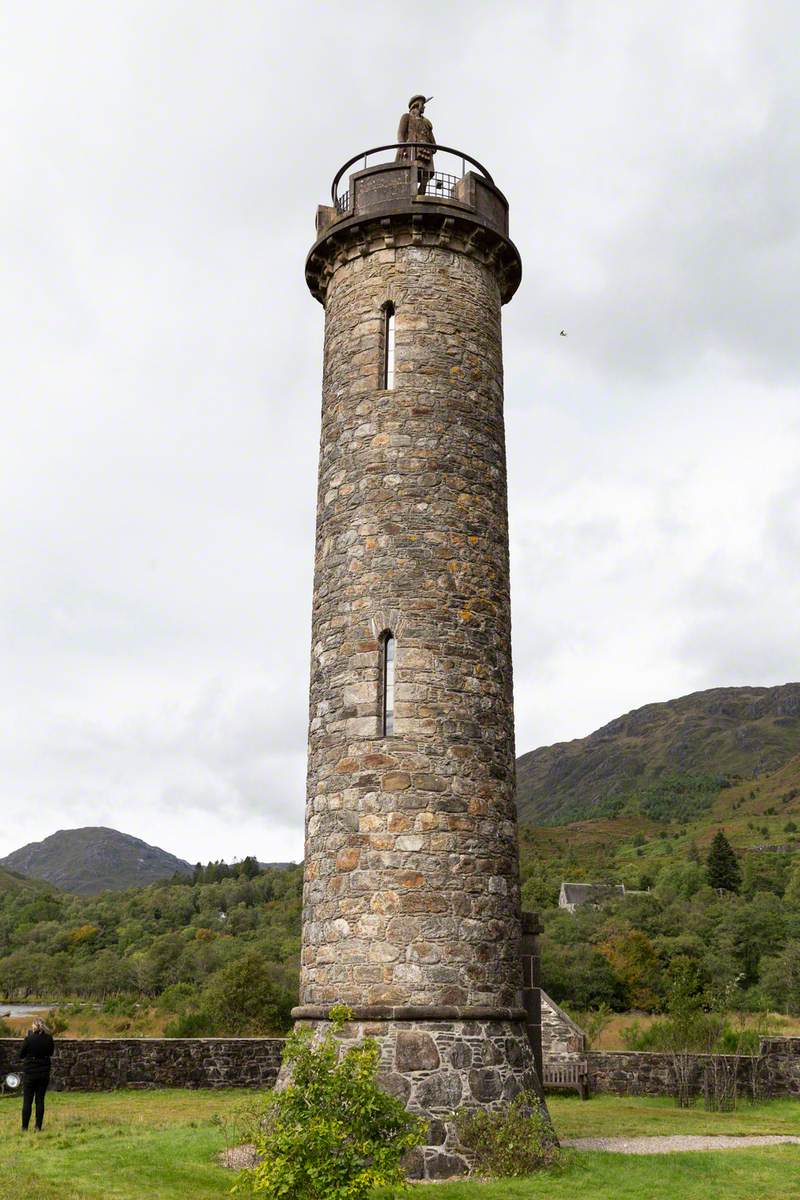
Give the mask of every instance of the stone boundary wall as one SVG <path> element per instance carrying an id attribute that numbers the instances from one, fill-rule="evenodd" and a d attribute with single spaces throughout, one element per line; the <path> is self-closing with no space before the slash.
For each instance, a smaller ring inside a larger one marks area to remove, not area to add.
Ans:
<path id="1" fill-rule="evenodd" d="M 279 1038 L 139 1039 L 56 1039 L 51 1086 L 54 1090 L 85 1090 L 100 1091 L 128 1088 L 185 1087 L 189 1088 L 272 1087 L 277 1079 L 284 1040 Z M 669 1055 L 651 1052 L 568 1051 L 554 1061 L 586 1059 L 591 1091 L 628 1095 L 671 1095 L 672 1077 Z M 749 1088 L 753 1061 L 757 1062 L 767 1095 L 800 1099 L 800 1038 L 763 1038 L 760 1058 L 741 1057 L 739 1067 L 742 1090 Z M 21 1067 L 18 1057 L 21 1038 L 0 1039 L 0 1077 Z M 702 1092 L 704 1074 L 711 1055 L 692 1055 L 692 1086 L 698 1094 Z M 543 1027 L 548 1011 L 557 1015 L 562 1012 L 543 994 Z"/>
<path id="2" fill-rule="evenodd" d="M 613 1052 L 591 1051 L 586 1054 L 591 1092 L 603 1092 L 625 1095 L 657 1096 L 673 1094 L 673 1077 L 670 1055 L 652 1052 Z M 800 1057 L 796 1054 L 786 1054 L 781 1047 L 781 1052 L 776 1053 L 771 1050 L 760 1057 L 740 1056 L 737 1067 L 740 1088 L 743 1093 L 748 1092 L 752 1084 L 752 1074 L 755 1067 L 763 1092 L 771 1098 L 785 1097 L 800 1098 Z M 702 1054 L 690 1055 L 690 1088 L 696 1094 L 702 1094 L 706 1068 L 714 1056 Z M 726 1056 L 731 1062 L 735 1056 Z"/>
<path id="3" fill-rule="evenodd" d="M 57 1039 L 52 1064 L 51 1087 L 55 1090 L 73 1091 L 78 1090 L 104 1091 L 119 1088 L 145 1088 L 168 1087 L 207 1088 L 242 1087 L 263 1088 L 273 1086 L 278 1074 L 284 1040 L 279 1038 L 211 1038 L 205 1039 L 116 1038 L 112 1039 Z M 20 1069 L 19 1050 L 22 1039 L 0 1039 L 0 1077 Z"/>
<path id="4" fill-rule="evenodd" d="M 800 1055 L 800 1037 L 781 1037 L 776 1036 L 772 1037 L 762 1037 L 760 1040 L 760 1053 L 763 1055 L 776 1055 L 785 1056 Z"/>
<path id="5" fill-rule="evenodd" d="M 586 1051 L 586 1036 L 584 1031 L 541 989 L 541 1021 L 542 1055 L 544 1063 L 560 1064 L 584 1059 Z"/>

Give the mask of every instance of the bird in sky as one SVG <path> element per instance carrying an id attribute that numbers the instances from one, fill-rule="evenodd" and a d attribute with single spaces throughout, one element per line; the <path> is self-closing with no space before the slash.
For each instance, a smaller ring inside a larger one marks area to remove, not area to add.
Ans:
<path id="1" fill-rule="evenodd" d="M 564 337 L 568 336 L 567 333 L 563 328 L 560 332 L 560 336 Z"/>

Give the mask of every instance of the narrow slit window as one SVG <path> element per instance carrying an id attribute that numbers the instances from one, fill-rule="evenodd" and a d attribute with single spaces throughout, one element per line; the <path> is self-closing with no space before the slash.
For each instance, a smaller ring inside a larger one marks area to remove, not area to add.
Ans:
<path id="1" fill-rule="evenodd" d="M 395 326 L 396 322 L 394 305 L 388 301 L 382 308 L 383 320 L 383 357 L 381 377 L 381 385 L 383 389 L 390 390 L 394 389 L 395 362 Z"/>
<path id="2" fill-rule="evenodd" d="M 382 640 L 382 669 L 381 673 L 382 683 L 382 736 L 386 737 L 394 735 L 394 702 L 395 680 L 396 641 L 392 633 L 387 631 Z"/>

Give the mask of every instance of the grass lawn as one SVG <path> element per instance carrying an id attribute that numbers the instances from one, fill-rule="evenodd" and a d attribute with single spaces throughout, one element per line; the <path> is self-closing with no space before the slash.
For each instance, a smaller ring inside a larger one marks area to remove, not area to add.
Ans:
<path id="1" fill-rule="evenodd" d="M 212 1120 L 216 1114 L 228 1117 L 248 1094 L 238 1090 L 198 1091 L 173 1089 L 153 1091 L 122 1091 L 107 1093 L 48 1093 L 44 1129 L 40 1135 L 19 1133 L 21 1101 L 0 1098 L 0 1196 L 5 1200 L 174 1200 L 203 1200 L 225 1196 L 235 1176 L 215 1163 L 214 1157 L 226 1144 L 222 1129 Z"/>
<path id="2" fill-rule="evenodd" d="M 784 1134 L 800 1136 L 800 1101 L 785 1099 L 754 1105 L 743 1102 L 736 1111 L 728 1113 L 711 1113 L 704 1110 L 701 1104 L 689 1109 L 679 1109 L 671 1099 L 664 1097 L 629 1097 L 597 1094 L 585 1102 L 570 1094 L 548 1095 L 548 1107 L 560 1138 L 668 1135 L 672 1134 L 725 1135 Z"/>
<path id="3" fill-rule="evenodd" d="M 796 1200 L 800 1195 L 800 1145 L 757 1150 L 642 1156 L 573 1152 L 562 1171 L 520 1180 L 498 1180 L 490 1183 L 438 1184 L 433 1192 L 434 1200 Z M 430 1195 L 429 1188 L 419 1188 L 423 1196 Z"/>
<path id="4" fill-rule="evenodd" d="M 253 1100 L 255 1094 L 236 1090 L 214 1091 L 162 1090 L 103 1093 L 53 1093 L 49 1095 L 43 1135 L 19 1134 L 20 1100 L 0 1099 L 0 1199 L 11 1200 L 204 1200 L 226 1196 L 235 1176 L 216 1165 L 215 1156 L 225 1145 L 225 1133 L 213 1119 L 218 1116 L 229 1122 L 237 1109 Z M 567 1152 L 563 1169 L 540 1177 L 485 1183 L 447 1183 L 414 1189 L 410 1195 L 423 1200 L 589 1200 L 800 1200 L 800 1145 L 736 1151 L 641 1157 Z M 551 1097 L 551 1112 L 561 1137 L 674 1133 L 723 1134 L 800 1133 L 800 1102 L 778 1101 L 730 1114 L 706 1114 L 702 1109 L 678 1110 L 668 1100 L 598 1096 L 585 1103 L 568 1095 Z"/>

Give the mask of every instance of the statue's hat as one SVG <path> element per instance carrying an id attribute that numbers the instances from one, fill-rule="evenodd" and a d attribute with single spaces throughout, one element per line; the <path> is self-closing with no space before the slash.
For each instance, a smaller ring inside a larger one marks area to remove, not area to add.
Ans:
<path id="1" fill-rule="evenodd" d="M 409 110 L 413 106 L 415 102 L 421 100 L 424 104 L 429 100 L 433 99 L 433 97 L 426 97 L 422 94 L 412 95 L 408 103 Z"/>

